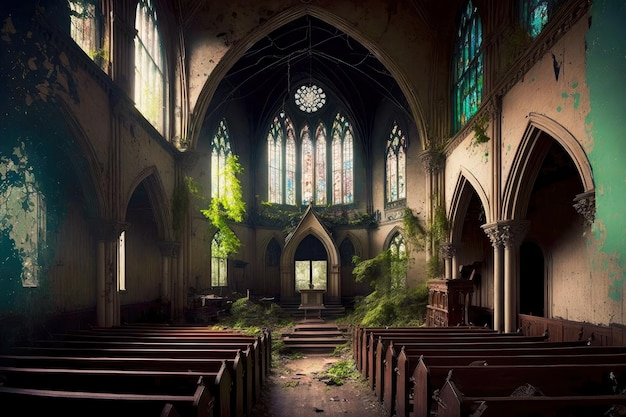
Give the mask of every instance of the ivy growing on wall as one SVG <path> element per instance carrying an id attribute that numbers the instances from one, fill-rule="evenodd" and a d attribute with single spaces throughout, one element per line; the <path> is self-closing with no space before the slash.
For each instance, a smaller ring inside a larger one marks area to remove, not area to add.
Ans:
<path id="1" fill-rule="evenodd" d="M 230 155 L 226 160 L 226 164 L 224 170 L 221 174 L 225 179 L 225 183 L 229 185 L 219 195 L 212 198 L 208 209 L 201 210 L 201 212 L 219 232 L 220 240 L 220 249 L 221 253 L 213 253 L 212 256 L 225 258 L 232 254 L 238 252 L 241 245 L 241 241 L 229 226 L 229 222 L 242 222 L 246 211 L 246 206 L 242 196 L 242 188 L 238 176 L 244 171 L 236 155 Z"/>

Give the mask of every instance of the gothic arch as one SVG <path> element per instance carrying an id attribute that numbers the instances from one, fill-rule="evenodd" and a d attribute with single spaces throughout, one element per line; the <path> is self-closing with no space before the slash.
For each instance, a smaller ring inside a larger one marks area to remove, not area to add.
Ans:
<path id="1" fill-rule="evenodd" d="M 462 167 L 457 182 L 451 201 L 450 212 L 450 222 L 451 228 L 450 243 L 454 243 L 460 241 L 467 209 L 470 203 L 473 191 L 477 194 L 485 211 L 487 217 L 491 212 L 488 199 L 487 194 L 475 176 L 468 170 Z M 491 223 L 492 219 L 486 218 L 486 223 Z"/>
<path id="2" fill-rule="evenodd" d="M 403 229 L 399 226 L 395 225 L 387 235 L 384 241 L 383 246 L 383 250 L 387 250 L 388 249 L 390 245 L 392 240 L 396 234 L 400 234 L 403 238 L 406 244 L 408 245 L 408 242 L 404 233 Z"/>
<path id="3" fill-rule="evenodd" d="M 584 192 L 591 192 L 595 189 L 592 170 L 584 149 L 572 134 L 555 121 L 543 115 L 530 112 L 528 125 L 525 131 L 519 148 L 514 159 L 511 171 L 506 182 L 503 200 L 502 219 L 507 220 L 524 220 L 533 185 L 544 159 L 550 147 L 550 141 L 539 140 L 542 133 L 548 134 L 551 138 L 560 144 L 571 158 L 578 172 Z"/>
<path id="4" fill-rule="evenodd" d="M 308 206 L 300 222 L 292 233 L 287 238 L 281 257 L 281 300 L 287 300 L 297 296 L 295 293 L 294 276 L 295 254 L 299 245 L 305 237 L 312 235 L 320 241 L 326 251 L 328 258 L 328 283 L 326 297 L 327 301 L 339 301 L 341 297 L 340 274 L 340 258 L 338 249 L 330 234 L 313 211 L 312 206 Z"/>
<path id="5" fill-rule="evenodd" d="M 173 239 L 171 220 L 169 214 L 171 211 L 168 205 L 169 199 L 165 190 L 159 174 L 157 168 L 153 166 L 141 171 L 131 184 L 129 190 L 122 207 L 127 208 L 134 191 L 142 182 L 146 189 L 157 225 L 159 237 L 163 241 L 172 241 Z M 123 214 L 127 211 L 124 209 Z"/>
<path id="6" fill-rule="evenodd" d="M 113 208 L 107 205 L 108 201 L 105 197 L 105 191 L 101 184 L 103 183 L 101 176 L 96 168 L 101 166 L 94 149 L 88 136 L 83 129 L 79 121 L 76 119 L 75 114 L 69 107 L 60 94 L 57 103 L 62 114 L 67 127 L 71 135 L 76 141 L 78 145 L 76 149 L 69 149 L 72 163 L 77 164 L 81 163 L 81 166 L 76 165 L 76 170 L 81 175 L 77 175 L 86 203 L 87 214 L 95 218 L 108 216 Z M 73 155 L 79 151 L 81 155 Z M 88 176 L 83 174 L 88 172 Z"/>
<path id="7" fill-rule="evenodd" d="M 237 42 L 229 49 L 218 63 L 207 81 L 203 86 L 196 103 L 196 107 L 191 111 L 192 115 L 188 137 L 189 137 L 190 148 L 194 148 L 209 105 L 220 83 L 229 70 L 244 54 L 248 48 L 278 28 L 294 20 L 308 15 L 321 20 L 341 30 L 355 39 L 372 52 L 387 69 L 394 78 L 408 102 L 419 130 L 425 138 L 424 112 L 421 104 L 408 78 L 382 48 L 354 26 L 340 17 L 331 13 L 327 10 L 307 3 L 295 6 L 275 15 Z"/>

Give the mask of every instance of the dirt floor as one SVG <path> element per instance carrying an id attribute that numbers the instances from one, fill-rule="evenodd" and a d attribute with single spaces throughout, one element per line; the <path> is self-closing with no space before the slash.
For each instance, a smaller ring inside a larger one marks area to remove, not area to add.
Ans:
<path id="1" fill-rule="evenodd" d="M 311 416 L 322 417 L 348 416 L 369 417 L 382 417 L 387 415 L 383 406 L 376 399 L 373 392 L 367 385 L 365 380 L 359 375 L 344 381 L 343 385 L 327 384 L 326 371 L 336 362 L 347 358 L 320 354 L 311 354 L 306 356 L 295 358 L 282 358 L 278 364 L 274 363 L 269 377 L 263 391 L 261 401 L 255 405 L 250 417 L 307 417 Z"/>

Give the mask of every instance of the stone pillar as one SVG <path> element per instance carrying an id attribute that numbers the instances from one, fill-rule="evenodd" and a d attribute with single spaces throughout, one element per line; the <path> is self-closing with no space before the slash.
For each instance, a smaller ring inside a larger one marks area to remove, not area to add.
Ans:
<path id="1" fill-rule="evenodd" d="M 511 333 L 517 331 L 518 293 L 519 271 L 520 267 L 519 262 L 519 247 L 527 231 L 529 222 L 527 221 L 508 221 L 502 224 L 502 239 L 504 246 L 504 329 L 505 333 Z"/>
<path id="2" fill-rule="evenodd" d="M 97 325 L 101 327 L 111 327 L 120 323 L 120 307 L 118 277 L 118 266 L 119 262 L 118 251 L 118 240 L 122 231 L 128 229 L 128 224 L 121 223 L 104 219 L 99 219 L 91 221 L 91 229 L 96 241 L 96 307 Z"/>
<path id="3" fill-rule="evenodd" d="M 499 331 L 504 331 L 504 292 L 504 280 L 502 264 L 503 252 L 503 247 L 500 230 L 497 223 L 483 225 L 482 228 L 489 238 L 493 247 L 493 257 L 494 261 L 493 270 L 494 293 L 493 308 L 494 315 L 493 318 L 493 329 Z"/>
<path id="4" fill-rule="evenodd" d="M 515 332 L 517 327 L 517 302 L 518 298 L 517 289 L 519 266 L 519 246 L 528 228 L 528 222 L 508 220 L 481 226 L 491 241 L 494 248 L 494 329 L 508 333 Z"/>
<path id="5" fill-rule="evenodd" d="M 173 271 L 172 264 L 172 260 L 177 253 L 178 243 L 169 241 L 163 241 L 158 244 L 161 251 L 162 260 L 161 281 L 161 301 L 165 304 L 170 303 L 170 309 L 174 308 L 175 301 L 173 299 L 175 296 L 173 285 L 174 281 L 172 271 Z M 169 314 L 172 314 L 171 309 Z"/>

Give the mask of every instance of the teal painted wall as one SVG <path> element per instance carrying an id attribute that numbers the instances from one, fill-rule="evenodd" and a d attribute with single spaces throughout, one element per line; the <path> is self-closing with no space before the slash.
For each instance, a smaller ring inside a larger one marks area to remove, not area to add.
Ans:
<path id="1" fill-rule="evenodd" d="M 596 191 L 596 219 L 593 227 L 594 239 L 593 251 L 597 253 L 594 270 L 609 274 L 609 297 L 616 301 L 622 301 L 623 286 L 626 281 L 626 272 L 624 264 L 626 256 L 626 64 L 626 0 L 594 0 L 591 9 L 591 25 L 586 39 L 587 49 L 587 83 L 589 87 L 591 111 L 586 122 L 589 133 L 593 138 L 595 145 L 589 152 L 590 161 L 593 168 Z"/>

